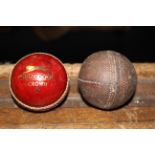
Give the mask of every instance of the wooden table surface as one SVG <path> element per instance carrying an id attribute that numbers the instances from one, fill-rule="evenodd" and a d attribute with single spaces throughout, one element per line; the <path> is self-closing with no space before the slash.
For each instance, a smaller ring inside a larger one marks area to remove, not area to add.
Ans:
<path id="1" fill-rule="evenodd" d="M 81 64 L 64 64 L 69 74 L 70 80 L 70 90 L 68 95 L 65 101 L 58 107 L 48 112 L 42 113 L 35 113 L 23 110 L 16 105 L 10 94 L 8 84 L 9 74 L 13 66 L 10 64 L 0 65 L 0 128 L 155 128 L 155 63 L 134 63 L 138 77 L 138 83 L 136 92 L 132 100 L 126 105 L 116 110 L 110 111 L 105 111 L 93 108 L 85 103 L 82 99 L 78 90 L 77 83 L 77 79 Z"/>

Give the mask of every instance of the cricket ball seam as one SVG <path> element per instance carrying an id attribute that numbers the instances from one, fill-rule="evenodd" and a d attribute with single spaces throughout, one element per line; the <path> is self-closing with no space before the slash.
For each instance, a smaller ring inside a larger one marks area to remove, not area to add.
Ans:
<path id="1" fill-rule="evenodd" d="M 115 82 L 119 79 L 117 79 L 117 74 L 118 74 L 116 66 L 117 66 L 116 63 L 116 56 L 115 58 L 112 54 L 111 56 L 112 58 L 111 62 L 114 62 L 112 66 L 113 66 L 113 69 L 112 69 L 114 72 L 114 76 L 112 72 L 113 78 L 112 82 L 113 81 L 112 91 L 111 89 L 112 93 L 113 96 L 111 97 L 113 97 L 111 102 L 110 105 L 111 107 L 113 105 L 116 98 L 117 87 L 117 83 Z"/>

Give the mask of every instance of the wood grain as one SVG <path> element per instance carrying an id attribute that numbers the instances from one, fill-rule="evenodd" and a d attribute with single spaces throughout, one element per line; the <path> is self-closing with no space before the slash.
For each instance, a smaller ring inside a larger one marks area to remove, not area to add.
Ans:
<path id="1" fill-rule="evenodd" d="M 133 65 L 135 66 L 138 77 L 138 83 L 137 87 L 136 92 L 131 101 L 126 105 L 116 110 L 110 111 L 105 111 L 94 108 L 85 103 L 82 99 L 80 94 L 78 90 L 77 80 L 81 64 L 65 64 L 68 73 L 70 78 L 70 90 L 68 95 L 66 99 L 61 106 L 48 112 L 44 113 L 35 113 L 24 110 L 17 106 L 11 96 L 9 90 L 8 82 L 10 70 L 14 67 L 10 64 L 0 65 L 0 128 L 155 128 L 155 63 L 137 63 Z"/>

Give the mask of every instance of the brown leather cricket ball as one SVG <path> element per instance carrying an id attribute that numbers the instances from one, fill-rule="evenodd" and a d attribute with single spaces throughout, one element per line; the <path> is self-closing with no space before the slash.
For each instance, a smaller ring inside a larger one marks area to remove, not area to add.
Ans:
<path id="1" fill-rule="evenodd" d="M 80 71 L 79 76 L 78 82 L 80 91 L 83 97 L 87 102 L 96 107 L 102 109 L 108 110 L 115 109 L 121 106 L 127 102 L 131 97 L 134 93 L 136 89 L 137 79 L 137 77 L 135 69 L 133 65 L 126 57 L 119 53 L 114 51 L 99 51 L 87 57 L 85 61 L 84 61 Z"/>

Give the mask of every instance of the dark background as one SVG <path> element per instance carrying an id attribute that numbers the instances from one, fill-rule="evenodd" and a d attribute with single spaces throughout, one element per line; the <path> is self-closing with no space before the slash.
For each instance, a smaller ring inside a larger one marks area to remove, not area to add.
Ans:
<path id="1" fill-rule="evenodd" d="M 62 27 L 40 27 L 36 30 L 37 27 L 33 27 L 0 27 L 0 50 L 1 54 L 0 59 L 0 63 L 11 62 L 9 63 L 14 63 L 23 56 L 30 53 L 35 52 L 41 52 L 39 51 L 51 53 L 59 58 L 64 62 L 74 63 L 77 62 L 81 62 L 89 55 L 94 52 L 101 50 L 109 50 L 109 49 L 117 51 L 124 54 L 126 56 L 133 62 L 155 62 L 155 27 L 70 27 L 66 27 L 67 31 L 64 32 L 55 37 L 51 37 L 54 36 L 61 31 Z M 39 35 L 41 31 L 44 37 Z M 46 30 L 46 32 L 43 31 Z"/>

